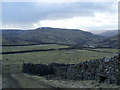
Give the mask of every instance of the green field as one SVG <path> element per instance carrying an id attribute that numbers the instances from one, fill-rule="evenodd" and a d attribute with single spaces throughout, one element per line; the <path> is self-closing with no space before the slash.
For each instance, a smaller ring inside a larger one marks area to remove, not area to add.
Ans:
<path id="1" fill-rule="evenodd" d="M 99 49 L 95 49 L 93 50 L 104 51 L 111 52 L 115 53 L 119 51 L 119 49 L 115 49 L 105 48 L 107 49 L 103 48 L 97 48 Z"/>
<path id="2" fill-rule="evenodd" d="M 58 51 L 60 50 L 57 50 L 53 51 L 49 51 L 35 52 L 31 52 L 19 54 L 13 54 L 3 55 L 3 59 L 5 64 L 22 64 L 24 62 L 39 63 L 46 64 L 54 62 L 59 63 L 78 63 L 82 61 L 91 60 L 104 57 L 109 57 L 114 56 L 114 53 L 104 53 L 92 51 L 80 50 L 64 50 Z"/>
<path id="3" fill-rule="evenodd" d="M 2 52 L 8 52 L 15 51 L 19 51 L 32 50 L 46 49 L 53 49 L 64 48 L 68 48 L 69 46 L 62 45 L 50 44 L 49 45 L 47 44 L 43 45 L 38 45 L 24 46 L 3 46 L 2 48 Z"/>
<path id="4" fill-rule="evenodd" d="M 3 82 L 5 86 L 3 87 L 7 87 L 7 86 L 10 82 L 14 84 L 14 81 L 17 80 L 17 82 L 22 83 L 20 84 L 24 87 L 26 87 L 28 86 L 28 82 L 31 87 L 40 87 L 38 83 L 45 82 L 43 83 L 48 83 L 54 85 L 56 84 L 56 87 L 69 87 L 73 88 L 78 87 L 78 88 L 80 87 L 84 88 L 85 87 L 95 87 L 99 88 L 104 87 L 108 87 L 110 86 L 109 85 L 103 84 L 95 84 L 98 82 L 92 81 L 79 81 L 55 80 L 45 80 L 45 77 L 40 77 L 36 76 L 36 77 L 28 75 L 19 74 L 22 70 L 22 64 L 24 63 L 47 64 L 55 62 L 55 63 L 59 63 L 74 64 L 89 60 L 92 60 L 105 57 L 108 58 L 109 58 L 115 55 L 116 52 L 118 52 L 117 49 L 91 49 L 93 50 L 97 50 L 97 51 L 93 51 L 81 49 L 77 49 L 63 50 L 58 50 L 58 48 L 68 48 L 69 46 L 58 45 L 52 44 L 48 45 L 49 44 L 45 45 L 29 46 L 12 46 L 7 47 L 7 46 L 2 48 L 3 52 L 14 51 L 23 51 L 30 50 L 47 49 L 54 49 L 56 50 L 49 51 L 31 52 L 24 53 L 10 54 L 3 54 L 2 56 L 3 64 L 2 69 L 4 76 Z M 11 80 L 11 76 L 6 76 L 4 75 L 9 73 L 9 75 L 12 75 L 13 73 L 13 79 L 16 79 L 13 81 Z M 96 52 L 99 50 L 100 51 L 108 51 L 112 53 L 98 52 Z M 109 87 L 116 87 L 118 87 L 114 85 L 112 86 L 112 85 Z M 64 82 L 66 84 L 61 84 Z M 79 82 L 80 86 L 78 84 Z M 8 80 L 9 82 L 6 81 Z M 19 79 L 18 77 L 19 75 Z M 37 77 L 37 81 L 36 79 Z M 43 87 L 42 85 L 41 87 Z M 36 85 L 33 85 L 34 84 Z"/>
<path id="5" fill-rule="evenodd" d="M 96 49 L 94 50 L 109 51 L 113 53 L 107 53 L 92 51 L 79 49 L 63 50 L 57 50 L 58 48 L 68 48 L 68 46 L 59 45 L 51 44 L 49 45 L 45 45 L 29 46 L 21 46 L 17 47 L 15 46 L 9 47 L 11 46 L 7 47 L 3 47 L 3 52 L 14 51 L 24 51 L 29 50 L 46 49 L 56 49 L 56 50 L 50 51 L 31 52 L 26 53 L 12 54 L 4 54 L 2 55 L 3 61 L 3 65 L 4 65 L 6 66 L 2 68 L 4 68 L 8 67 L 8 71 L 10 68 L 16 67 L 15 69 L 19 66 L 21 67 L 23 63 L 32 63 L 39 64 L 37 63 L 45 64 L 54 63 L 52 62 L 59 63 L 74 64 L 84 61 L 91 60 L 105 57 L 108 58 L 114 56 L 117 51 L 117 49 Z M 10 70 L 14 71 L 14 69 L 12 69 Z M 19 71 L 18 69 L 17 71 Z"/>

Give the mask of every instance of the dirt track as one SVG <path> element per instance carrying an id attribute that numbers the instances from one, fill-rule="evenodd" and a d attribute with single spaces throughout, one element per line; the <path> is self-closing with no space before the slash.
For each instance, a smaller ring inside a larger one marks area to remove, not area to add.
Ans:
<path id="1" fill-rule="evenodd" d="M 63 80 L 47 80 L 44 78 L 36 76 L 29 75 L 21 73 L 20 74 L 16 73 L 18 74 L 11 74 L 3 75 L 3 88 L 46 88 L 50 89 L 51 88 L 53 90 L 55 89 L 56 90 L 56 88 L 102 88 L 100 87 L 107 88 L 119 88 L 118 90 L 120 89 L 120 87 L 119 86 L 104 84 L 100 84 L 95 81 L 79 81 Z"/>
<path id="2" fill-rule="evenodd" d="M 21 87 L 19 83 L 18 84 L 17 80 L 15 80 L 10 74 L 8 75 L 9 74 L 3 76 L 3 87 L 6 88 L 20 88 Z"/>
<path id="3" fill-rule="evenodd" d="M 56 88 L 53 86 L 49 85 L 49 84 L 39 80 L 37 80 L 31 77 L 28 77 L 23 74 L 9 74 L 2 76 L 4 77 L 3 80 L 4 78 L 3 83 L 3 88 Z"/>

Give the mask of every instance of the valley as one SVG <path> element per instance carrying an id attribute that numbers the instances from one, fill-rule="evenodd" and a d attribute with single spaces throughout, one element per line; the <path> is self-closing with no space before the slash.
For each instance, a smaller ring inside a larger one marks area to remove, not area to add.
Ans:
<path id="1" fill-rule="evenodd" d="M 52 90 L 61 89 L 88 89 L 97 89 L 101 90 L 106 89 L 116 89 L 120 90 L 120 41 L 119 22 L 118 18 L 119 6 L 118 0 L 91 0 L 89 1 L 73 0 L 26 0 L 28 1 L 21 0 L 0 0 L 1 11 L 1 15 L 2 15 L 0 23 L 0 62 L 1 66 L 0 71 L 0 89 L 6 90 L 13 89 L 17 90 L 22 89 L 24 90 L 29 89 L 54 89 Z"/>
<path id="2" fill-rule="evenodd" d="M 114 88 L 119 88 L 119 86 L 112 84 L 102 83 L 98 83 L 98 81 L 92 80 L 85 80 L 81 81 L 71 80 L 57 79 L 52 79 L 48 80 L 46 76 L 37 76 L 26 74 L 22 72 L 24 63 L 41 64 L 59 63 L 64 64 L 78 64 L 78 63 L 97 59 L 104 58 L 109 58 L 113 57 L 119 53 L 119 51 L 117 43 L 117 37 L 115 36 L 106 39 L 105 37 L 98 35 L 92 34 L 92 33 L 80 30 L 73 29 L 69 29 L 51 28 L 47 27 L 45 28 L 38 28 L 34 30 L 2 30 L 2 46 L 1 44 L 2 50 L 1 52 L 2 56 L 2 63 L 3 61 L 2 70 L 3 79 L 2 82 L 3 88 L 109 88 L 107 87 Z"/>
<path id="3" fill-rule="evenodd" d="M 77 63 L 89 60 L 94 60 L 94 59 L 106 57 L 107 58 L 114 56 L 118 51 L 117 49 L 111 49 L 107 48 L 99 49 L 92 49 L 88 48 L 82 49 L 76 49 L 60 50 L 58 49 L 65 48 L 69 48 L 70 46 L 61 45 L 53 44 L 45 44 L 43 45 L 22 46 L 2 46 L 3 52 L 26 51 L 27 50 L 35 50 L 40 49 L 38 50 L 51 49 L 55 49 L 51 51 L 48 51 L 31 52 L 23 53 L 5 54 L 2 55 L 3 59 L 2 71 L 3 75 L 3 87 L 6 88 L 21 88 L 19 87 L 26 88 L 59 88 L 57 87 L 62 88 L 87 88 L 91 87 L 96 88 L 102 87 L 100 88 L 114 87 L 115 88 L 119 87 L 115 85 L 104 84 L 100 84 L 96 81 L 89 81 L 91 80 L 83 81 L 77 81 L 69 80 L 71 81 L 63 80 L 46 80 L 46 76 L 37 76 L 29 75 L 22 73 L 22 67 L 23 63 L 28 63 L 41 64 L 58 63 L 73 64 L 77 64 Z M 15 86 L 11 84 L 15 84 L 17 86 Z M 111 53 L 106 53 L 109 51 Z M 105 52 L 102 51 L 107 51 Z"/>

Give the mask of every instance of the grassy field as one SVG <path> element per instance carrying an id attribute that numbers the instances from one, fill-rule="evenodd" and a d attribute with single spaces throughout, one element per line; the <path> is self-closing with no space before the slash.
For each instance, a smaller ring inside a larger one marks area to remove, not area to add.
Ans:
<path id="1" fill-rule="evenodd" d="M 85 50 L 80 49 L 62 50 L 57 50 L 58 48 L 68 48 L 68 46 L 59 45 L 55 45 L 51 44 L 52 45 L 47 45 L 29 46 L 21 46 L 7 47 L 3 47 L 3 51 L 5 52 L 12 51 L 19 51 L 24 50 L 22 51 L 29 50 L 46 49 L 56 49 L 56 50 L 50 51 L 31 52 L 26 53 L 12 54 L 3 54 L 2 57 L 3 63 L 2 70 L 4 74 L 6 73 L 15 74 L 14 80 L 16 78 L 19 83 L 20 82 L 23 87 L 27 87 L 28 83 L 28 81 L 32 88 L 36 86 L 33 85 L 36 83 L 41 81 L 39 80 L 43 80 L 41 82 L 50 83 L 55 85 L 56 83 L 56 87 L 61 87 L 65 88 L 68 87 L 72 88 L 83 87 L 81 88 L 88 87 L 86 88 L 93 87 L 99 88 L 104 87 L 118 87 L 116 86 L 108 86 L 110 85 L 104 86 L 107 84 L 96 84 L 96 82 L 94 81 L 79 81 L 55 80 L 45 80 L 45 78 L 43 77 L 34 76 L 28 75 L 27 76 L 22 74 L 20 75 L 17 73 L 21 73 L 22 69 L 22 64 L 25 62 L 38 64 L 39 63 L 43 64 L 47 64 L 55 62 L 58 63 L 75 64 L 83 61 L 96 59 L 106 57 L 106 58 L 110 58 L 110 57 L 114 56 L 117 51 L 116 49 L 96 49 L 94 50 L 105 51 L 109 51 L 113 53 L 107 53 Z M 9 83 L 5 81 L 8 79 L 12 82 L 14 81 L 12 80 L 10 80 L 10 78 L 6 76 L 4 77 L 5 79 L 3 80 L 7 83 Z M 36 81 L 34 80 L 34 82 L 32 80 L 33 80 L 33 79 L 39 79 Z M 36 84 L 37 85 L 36 87 L 38 87 L 40 86 L 37 84 Z M 31 78 L 34 78 L 32 79 L 31 81 Z M 19 75 L 19 79 L 18 77 Z M 27 78 L 29 79 L 26 79 Z"/>
<path id="2" fill-rule="evenodd" d="M 10 71 L 15 72 L 13 71 L 18 71 L 20 70 L 16 70 L 19 68 L 21 71 L 20 67 L 21 67 L 24 62 L 28 63 L 32 63 L 39 64 L 37 63 L 45 64 L 54 63 L 52 62 L 58 63 L 75 64 L 80 62 L 90 60 L 106 57 L 108 58 L 114 56 L 116 51 L 118 50 L 112 49 L 111 48 L 110 51 L 114 51 L 112 52 L 114 53 L 106 53 L 93 51 L 77 49 L 65 50 L 57 50 L 59 48 L 67 48 L 68 46 L 59 45 L 55 45 L 51 44 L 52 45 L 46 45 L 30 46 L 23 46 L 15 47 L 17 46 L 11 47 L 3 47 L 3 51 L 5 52 L 9 51 L 13 51 L 13 50 L 15 51 L 28 50 L 47 49 L 51 49 L 55 48 L 56 50 L 50 51 L 33 52 L 24 53 L 14 54 L 4 54 L 2 55 L 3 61 L 3 69 L 4 69 L 6 70 L 4 71 Z M 109 49 L 96 49 L 98 50 L 102 50 L 102 51 L 104 50 L 109 51 L 110 50 Z M 5 68 L 4 66 L 5 64 Z M 9 69 L 7 70 L 6 69 Z"/>
<path id="3" fill-rule="evenodd" d="M 53 49 L 64 48 L 68 48 L 70 46 L 60 45 L 52 44 L 48 45 L 49 44 L 45 45 L 39 45 L 25 46 L 3 46 L 2 48 L 2 52 L 8 52 L 15 51 L 19 51 L 32 50 L 46 49 Z"/>
<path id="4" fill-rule="evenodd" d="M 54 62 L 59 63 L 78 63 L 82 61 L 91 60 L 104 57 L 109 57 L 114 56 L 114 53 L 104 53 L 92 51 L 80 50 L 64 50 L 58 51 L 60 50 L 56 50 L 54 51 L 50 51 L 34 52 L 27 53 L 17 54 L 11 54 L 3 55 L 3 59 L 5 64 L 22 64 L 24 62 L 39 63 L 46 64 Z"/>
<path id="5" fill-rule="evenodd" d="M 97 48 L 99 49 L 94 49 L 92 50 L 104 51 L 111 52 L 115 53 L 119 51 L 119 49 L 115 49 L 105 48 Z"/>

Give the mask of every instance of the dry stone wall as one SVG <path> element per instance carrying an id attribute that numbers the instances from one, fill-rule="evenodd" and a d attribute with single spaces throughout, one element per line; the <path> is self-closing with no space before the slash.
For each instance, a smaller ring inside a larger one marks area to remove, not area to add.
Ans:
<path id="1" fill-rule="evenodd" d="M 66 64 L 52 63 L 47 65 L 43 64 L 38 64 L 24 63 L 23 66 L 23 72 L 26 73 L 37 75 L 43 76 L 44 75 L 54 75 L 54 76 L 66 79 L 73 80 L 97 80 L 101 83 L 102 82 L 106 82 L 111 84 L 112 83 L 116 84 L 117 83 L 118 67 L 118 57 L 114 57 L 112 58 L 108 58 L 110 59 L 105 58 L 93 60 L 82 62 L 78 64 Z"/>

